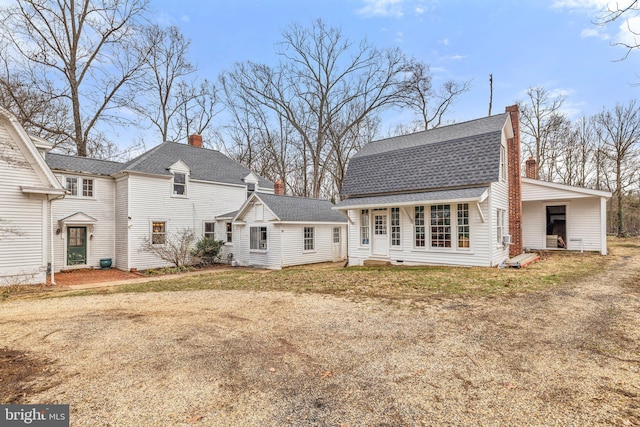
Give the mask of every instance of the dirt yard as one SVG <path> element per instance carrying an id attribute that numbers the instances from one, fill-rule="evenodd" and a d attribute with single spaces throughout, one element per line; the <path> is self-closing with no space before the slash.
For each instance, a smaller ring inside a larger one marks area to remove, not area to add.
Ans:
<path id="1" fill-rule="evenodd" d="M 15 300 L 0 303 L 0 402 L 69 403 L 72 426 L 265 425 L 399 426 L 408 425 L 640 425 L 640 251 L 636 248 L 617 258 L 607 270 L 580 283 L 527 292 L 487 297 L 441 297 L 419 303 L 301 293 L 204 290 L 148 293 L 135 293 Z"/>

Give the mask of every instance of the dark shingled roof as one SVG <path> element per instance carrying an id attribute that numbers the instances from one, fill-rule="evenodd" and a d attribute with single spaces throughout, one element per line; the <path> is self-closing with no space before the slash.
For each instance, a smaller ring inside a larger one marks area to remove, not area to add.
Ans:
<path id="1" fill-rule="evenodd" d="M 450 200 L 466 200 L 471 201 L 480 199 L 483 194 L 489 187 L 478 187 L 462 189 L 442 190 L 426 192 L 397 194 L 377 196 L 352 198 L 342 201 L 334 207 L 344 209 L 354 206 L 389 206 L 410 205 L 419 202 L 436 202 Z"/>
<path id="2" fill-rule="evenodd" d="M 243 185 L 247 184 L 243 180 L 251 171 L 218 151 L 172 142 L 164 142 L 125 164 L 122 171 L 128 171 L 162 175 L 171 175 L 168 168 L 181 159 L 191 169 L 190 178 L 200 180 Z M 259 179 L 259 187 L 264 188 L 273 188 L 273 183 L 254 173 Z"/>
<path id="3" fill-rule="evenodd" d="M 355 197 L 378 194 L 405 192 L 415 192 L 436 189 L 470 187 L 499 181 L 500 147 L 503 127 L 509 118 L 507 113 L 435 129 L 369 143 L 350 159 L 342 188 L 342 197 Z"/>
<path id="4" fill-rule="evenodd" d="M 93 159 L 84 157 L 66 155 L 51 153 L 47 153 L 45 159 L 47 164 L 52 170 L 61 171 L 65 171 L 98 175 L 111 175 L 121 170 L 124 165 L 123 163 L 97 159 Z"/>
<path id="5" fill-rule="evenodd" d="M 300 197 L 275 195 L 260 193 L 255 193 L 272 212 L 282 221 L 309 222 L 332 222 L 347 223 L 345 215 L 331 209 L 334 205 L 330 201 Z"/>
<path id="6" fill-rule="evenodd" d="M 102 175 L 111 175 L 121 172 L 127 171 L 170 176 L 169 167 L 181 160 L 191 169 L 190 178 L 200 180 L 243 185 L 247 185 L 243 180 L 251 171 L 218 151 L 172 142 L 165 142 L 144 153 L 131 161 L 124 163 L 51 153 L 47 153 L 46 162 L 52 170 L 66 171 Z M 272 189 L 274 184 L 254 173 L 258 178 L 260 188 Z"/>

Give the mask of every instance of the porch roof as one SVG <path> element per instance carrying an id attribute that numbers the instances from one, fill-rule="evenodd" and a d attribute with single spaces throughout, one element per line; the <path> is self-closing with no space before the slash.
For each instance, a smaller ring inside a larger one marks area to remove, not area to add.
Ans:
<path id="1" fill-rule="evenodd" d="M 342 201 L 332 208 L 338 210 L 342 210 L 377 207 L 408 206 L 422 203 L 433 204 L 463 202 L 480 202 L 486 199 L 488 192 L 488 186 L 468 188 L 441 190 L 425 192 L 387 195 L 353 198 Z"/>

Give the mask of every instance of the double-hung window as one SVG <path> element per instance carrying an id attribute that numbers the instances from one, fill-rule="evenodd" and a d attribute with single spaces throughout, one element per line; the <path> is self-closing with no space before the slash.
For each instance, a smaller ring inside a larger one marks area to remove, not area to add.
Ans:
<path id="1" fill-rule="evenodd" d="M 425 206 L 416 206 L 414 211 L 415 239 L 415 247 L 425 247 Z"/>
<path id="2" fill-rule="evenodd" d="M 470 236 L 469 213 L 469 203 L 463 203 L 458 205 L 457 210 L 457 246 L 461 249 L 465 249 L 470 247 Z"/>
<path id="3" fill-rule="evenodd" d="M 182 173 L 174 173 L 173 182 L 173 196 L 186 196 L 186 174 Z"/>
<path id="4" fill-rule="evenodd" d="M 360 236 L 362 245 L 369 245 L 370 234 L 369 209 L 362 209 L 360 217 Z"/>
<path id="5" fill-rule="evenodd" d="M 505 226 L 506 228 L 505 219 L 505 209 L 497 209 L 496 222 L 496 243 L 500 245 L 503 243 L 503 237 L 505 234 Z"/>
<path id="6" fill-rule="evenodd" d="M 397 247 L 401 245 L 401 241 L 400 234 L 401 236 L 400 225 L 400 208 L 390 208 L 391 218 L 390 216 L 391 224 L 391 246 L 395 246 Z"/>
<path id="7" fill-rule="evenodd" d="M 443 205 L 432 205 L 430 210 L 431 212 L 431 218 L 430 222 L 431 228 L 431 247 L 438 248 L 451 248 L 451 222 L 450 205 L 441 204 Z"/>
<path id="8" fill-rule="evenodd" d="M 166 242 L 166 222 L 162 221 L 153 221 L 152 224 L 152 245 L 164 245 Z"/>
<path id="9" fill-rule="evenodd" d="M 88 198 L 94 198 L 94 181 L 92 178 L 70 177 L 65 177 L 65 184 L 66 189 L 71 197 Z"/>
<path id="10" fill-rule="evenodd" d="M 250 227 L 250 250 L 256 250 L 267 251 L 267 227 Z"/>
<path id="11" fill-rule="evenodd" d="M 204 225 L 204 237 L 210 239 L 215 239 L 215 222 L 205 222 Z"/>
<path id="12" fill-rule="evenodd" d="M 226 222 L 226 242 L 228 243 L 232 243 L 233 239 L 232 238 L 233 234 L 232 229 L 232 223 L 230 222 Z"/>
<path id="13" fill-rule="evenodd" d="M 304 251 L 313 251 L 315 247 L 314 246 L 314 227 L 304 227 L 303 237 L 304 241 Z"/>

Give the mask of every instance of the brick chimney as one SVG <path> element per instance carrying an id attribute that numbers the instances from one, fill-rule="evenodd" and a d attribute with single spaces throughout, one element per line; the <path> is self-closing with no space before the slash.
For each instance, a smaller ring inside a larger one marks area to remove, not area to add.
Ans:
<path id="1" fill-rule="evenodd" d="M 188 145 L 190 145 L 196 147 L 202 148 L 202 136 L 197 134 L 193 134 L 188 137 Z"/>
<path id="2" fill-rule="evenodd" d="M 525 174 L 526 178 L 534 179 L 538 179 L 537 168 L 537 164 L 535 158 L 534 160 L 532 156 L 530 156 L 528 160 L 525 163 Z"/>
<path id="3" fill-rule="evenodd" d="M 285 187 L 281 180 L 279 178 L 274 184 L 274 194 L 277 195 L 285 195 Z"/>
<path id="4" fill-rule="evenodd" d="M 522 210 L 521 187 L 520 148 L 519 111 L 517 104 L 506 107 L 505 112 L 509 113 L 514 133 L 514 137 L 507 140 L 507 158 L 509 194 L 509 232 L 511 236 L 510 255 L 511 257 L 521 254 L 523 250 L 522 239 Z"/>

